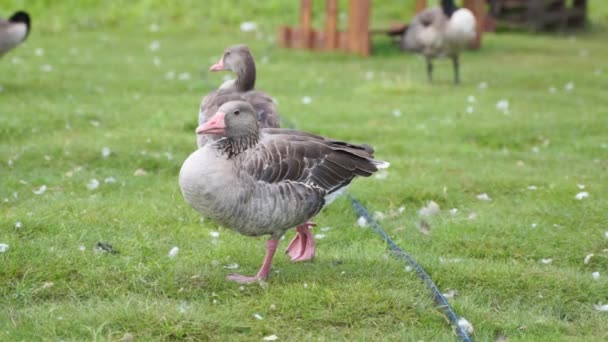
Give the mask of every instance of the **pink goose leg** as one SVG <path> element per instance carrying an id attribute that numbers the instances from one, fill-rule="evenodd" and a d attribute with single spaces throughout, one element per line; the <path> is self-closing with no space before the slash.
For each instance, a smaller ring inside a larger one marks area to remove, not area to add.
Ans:
<path id="1" fill-rule="evenodd" d="M 278 244 L 278 240 L 268 239 L 266 245 L 266 254 L 262 265 L 260 269 L 256 275 L 252 277 L 245 276 L 237 274 L 231 274 L 227 276 L 227 280 L 232 281 L 243 284 L 255 282 L 262 280 L 267 278 L 271 268 L 272 260 L 276 251 Z"/>
<path id="2" fill-rule="evenodd" d="M 291 261 L 301 261 L 310 260 L 314 258 L 315 252 L 315 240 L 310 228 L 311 228 L 317 225 L 311 222 L 306 223 L 296 227 L 297 234 L 292 240 L 288 246 L 286 251 L 291 257 Z"/>

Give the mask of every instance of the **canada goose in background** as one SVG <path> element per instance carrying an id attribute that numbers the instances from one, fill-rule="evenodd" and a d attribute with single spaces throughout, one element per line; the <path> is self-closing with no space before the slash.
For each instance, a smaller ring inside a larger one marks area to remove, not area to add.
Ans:
<path id="1" fill-rule="evenodd" d="M 422 54 L 426 58 L 428 79 L 432 82 L 433 59 L 440 57 L 448 57 L 452 59 L 454 71 L 454 84 L 460 83 L 459 70 L 459 52 L 467 46 L 476 36 L 476 19 L 470 10 L 456 7 L 453 0 L 441 0 L 441 6 L 429 8 L 421 12 L 414 17 L 405 33 L 403 34 L 400 48 Z"/>
<path id="2" fill-rule="evenodd" d="M 25 11 L 19 11 L 15 13 L 7 20 L 0 18 L 0 57 L 10 50 L 14 48 L 24 41 L 28 37 L 31 26 L 30 16 Z"/>

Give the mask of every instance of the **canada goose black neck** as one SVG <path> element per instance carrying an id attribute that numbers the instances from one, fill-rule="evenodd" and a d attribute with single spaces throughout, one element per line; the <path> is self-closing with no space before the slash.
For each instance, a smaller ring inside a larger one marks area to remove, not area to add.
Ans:
<path id="1" fill-rule="evenodd" d="M 458 10 L 458 7 L 455 5 L 453 0 L 442 0 L 441 2 L 441 6 L 443 13 L 447 16 L 445 17 L 451 18 L 452 14 L 457 10 Z"/>
<path id="2" fill-rule="evenodd" d="M 25 40 L 29 34 L 31 26 L 31 21 L 30 17 L 28 13 L 24 11 L 17 11 L 19 12 L 15 12 L 9 19 L 9 22 L 14 23 L 21 23 L 25 24 L 27 28 L 26 35 L 24 38 Z"/>
<path id="3" fill-rule="evenodd" d="M 256 68 L 255 63 L 251 55 L 247 53 L 243 57 L 243 65 L 236 71 L 237 77 L 235 83 L 237 90 L 243 92 L 249 91 L 254 89 L 256 77 Z"/>

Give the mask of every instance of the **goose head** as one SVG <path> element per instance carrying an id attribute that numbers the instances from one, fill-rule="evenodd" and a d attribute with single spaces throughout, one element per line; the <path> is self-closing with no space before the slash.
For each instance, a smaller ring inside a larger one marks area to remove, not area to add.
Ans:
<path id="1" fill-rule="evenodd" d="M 18 11 L 13 14 L 9 19 L 10 22 L 15 23 L 21 23 L 26 24 L 29 28 L 30 23 L 31 23 L 29 14 L 26 12 L 22 11 Z"/>
<path id="2" fill-rule="evenodd" d="M 17 11 L 9 18 L 9 22 L 15 24 L 23 24 L 26 26 L 26 30 L 25 37 L 23 37 L 23 41 L 29 35 L 29 33 L 31 26 L 31 21 L 30 17 L 28 13 L 24 11 Z"/>
<path id="3" fill-rule="evenodd" d="M 213 64 L 209 69 L 211 71 L 231 71 L 237 73 L 242 70 L 249 68 L 253 65 L 253 58 L 249 49 L 246 45 L 237 45 L 226 48 L 222 56 L 217 63 Z"/>
<path id="4" fill-rule="evenodd" d="M 208 134 L 216 135 L 233 139 L 240 139 L 258 135 L 259 129 L 256 111 L 249 102 L 242 101 L 230 101 L 221 106 L 213 117 L 196 129 L 196 133 L 205 135 Z"/>

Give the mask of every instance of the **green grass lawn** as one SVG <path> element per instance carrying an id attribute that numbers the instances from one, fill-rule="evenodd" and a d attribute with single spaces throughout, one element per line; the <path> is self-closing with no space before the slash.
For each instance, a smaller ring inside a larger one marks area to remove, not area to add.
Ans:
<path id="1" fill-rule="evenodd" d="M 203 219 L 183 201 L 176 179 L 182 162 L 195 148 L 194 132 L 200 98 L 224 78 L 205 71 L 229 44 L 248 43 L 258 62 L 258 87 L 278 99 L 280 113 L 302 129 L 339 139 L 373 145 L 378 159 L 392 162 L 386 178 L 357 179 L 349 190 L 371 210 L 385 214 L 380 223 L 404 250 L 415 256 L 443 291 L 456 290 L 451 305 L 475 327 L 475 340 L 584 341 L 608 339 L 608 312 L 598 311 L 593 305 L 608 304 L 608 133 L 608 63 L 608 34 L 596 20 L 591 32 L 560 35 L 486 34 L 483 49 L 461 56 L 463 85 L 453 87 L 451 64 L 446 60 L 436 63 L 436 84 L 427 84 L 423 59 L 400 53 L 386 38 L 375 38 L 373 58 L 277 49 L 270 40 L 275 34 L 275 23 L 292 21 L 296 7 L 269 1 L 262 10 L 234 13 L 216 0 L 217 12 L 190 13 L 186 7 L 169 11 L 149 0 L 122 8 L 113 1 L 104 12 L 89 0 L 78 10 L 70 0 L 47 10 L 44 0 L 34 6 L 34 30 L 26 44 L 0 59 L 0 242 L 10 247 L 0 255 L 0 340 L 120 340 L 127 333 L 139 340 L 259 340 L 274 333 L 281 340 L 402 340 L 453 341 L 456 336 L 418 277 L 390 255 L 380 237 L 367 228 L 360 227 L 347 199 L 341 198 L 315 218 L 321 238 L 313 263 L 293 264 L 279 252 L 269 282 L 242 287 L 224 280 L 227 265 L 239 263 L 241 273 L 254 274 L 262 261 L 265 238 L 246 238 Z M 418 210 L 431 200 L 439 203 L 441 214 L 428 219 L 430 234 L 420 233 Z M 408 12 L 393 4 L 378 8 L 376 22 L 399 21 L 390 15 Z M 260 22 L 259 33 L 240 33 L 237 24 L 246 19 Z M 95 253 L 93 247 L 100 240 L 111 244 L 119 253 Z M 496 108 L 500 100 L 508 100 L 508 113 Z M 5 13 L 26 4 L 18 0 L 10 9 L 0 8 Z M 177 245 L 179 256 L 170 259 L 168 252 Z M 585 190 L 589 196 L 579 201 L 574 196 Z M 591 16 L 606 20 L 606 11 Z M 160 25 L 157 33 L 149 30 L 152 23 Z M 491 202 L 476 198 L 486 192 Z M 35 195 L 43 184 L 47 191 Z M 304 95 L 313 100 L 303 105 Z"/>

